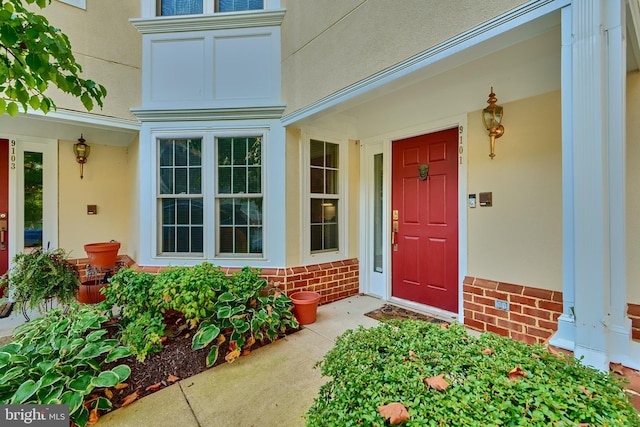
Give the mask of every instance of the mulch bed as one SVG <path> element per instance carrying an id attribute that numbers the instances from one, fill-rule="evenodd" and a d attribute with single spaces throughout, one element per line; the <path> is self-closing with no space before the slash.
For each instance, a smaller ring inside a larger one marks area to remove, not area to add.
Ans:
<path id="1" fill-rule="evenodd" d="M 224 363 L 227 363 L 225 359 L 229 349 L 229 340 L 220 344 L 217 361 L 210 367 L 206 367 L 206 357 L 210 351 L 210 346 L 197 350 L 191 348 L 193 335 L 198 330 L 180 329 L 179 325 L 184 324 L 183 319 L 174 317 L 165 321 L 167 324 L 165 332 L 167 336 L 162 352 L 148 354 L 143 362 L 138 361 L 135 356 L 129 356 L 103 366 L 103 370 L 109 369 L 122 364 L 128 365 L 131 369 L 131 376 L 125 381 L 126 387 L 114 390 L 110 389 L 113 393 L 111 400 L 114 410 L 124 406 L 125 398 L 137 392 L 137 399 L 153 393 L 166 387 L 179 380 L 187 378 Z M 250 350 L 244 350 L 241 357 L 249 355 L 254 350 L 270 343 L 270 341 L 256 341 Z M 287 330 L 286 335 L 296 332 L 300 329 Z M 116 327 L 112 325 L 112 334 L 116 332 Z"/>

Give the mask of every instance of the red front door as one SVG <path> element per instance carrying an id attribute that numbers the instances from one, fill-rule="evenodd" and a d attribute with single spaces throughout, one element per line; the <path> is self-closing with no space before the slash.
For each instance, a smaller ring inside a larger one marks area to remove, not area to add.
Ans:
<path id="1" fill-rule="evenodd" d="M 454 312 L 458 311 L 458 187 L 457 153 L 458 129 L 455 128 L 430 134 L 394 141 L 392 147 L 392 231 L 396 230 L 392 247 L 392 296 Z M 428 173 L 424 174 L 428 165 Z"/>
<path id="2" fill-rule="evenodd" d="M 9 189 L 9 151 L 10 153 L 9 141 L 5 139 L 0 139 L 0 277 L 7 271 L 9 262 L 8 251 L 8 219 L 9 197 L 8 191 Z M 4 293 L 4 289 L 0 289 L 0 298 Z"/>

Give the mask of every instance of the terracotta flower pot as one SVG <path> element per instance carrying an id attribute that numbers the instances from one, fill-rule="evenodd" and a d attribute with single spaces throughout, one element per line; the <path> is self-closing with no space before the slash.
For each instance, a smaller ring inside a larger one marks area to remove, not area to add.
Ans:
<path id="1" fill-rule="evenodd" d="M 288 297 L 294 302 L 294 313 L 298 321 L 302 325 L 311 324 L 315 322 L 316 320 L 317 309 L 320 298 L 320 294 L 312 291 L 300 291 L 292 294 Z"/>
<path id="2" fill-rule="evenodd" d="M 91 281 L 82 282 L 77 292 L 77 298 L 79 302 L 87 304 L 95 304 L 104 301 L 106 297 L 99 291 L 103 288 L 108 287 L 108 283 L 102 283 L 98 280 L 89 280 Z"/>
<path id="3" fill-rule="evenodd" d="M 84 245 L 84 249 L 88 256 L 90 265 L 95 268 L 112 268 L 115 266 L 120 245 L 120 242 L 102 242 L 100 243 L 93 243 Z"/>

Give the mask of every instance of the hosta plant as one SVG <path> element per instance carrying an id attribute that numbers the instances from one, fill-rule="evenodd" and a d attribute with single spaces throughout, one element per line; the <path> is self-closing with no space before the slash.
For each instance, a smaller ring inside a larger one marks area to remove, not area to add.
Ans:
<path id="1" fill-rule="evenodd" d="M 313 405 L 306 414 L 307 426 L 345 426 L 349 425 L 378 426 L 401 423 L 405 426 L 555 426 L 640 426 L 638 414 L 629 401 L 620 378 L 582 365 L 578 360 L 547 349 L 540 345 L 532 346 L 492 334 L 485 334 L 477 338 L 469 336 L 463 326 L 454 324 L 447 328 L 421 321 L 391 321 L 376 328 L 351 330 L 339 337 L 334 347 L 319 364 L 323 375 L 332 377 L 321 389 Z"/>
<path id="2" fill-rule="evenodd" d="M 96 389 L 113 387 L 128 378 L 131 372 L 128 366 L 120 365 L 110 370 L 102 370 L 103 364 L 113 362 L 131 354 L 127 348 L 119 345 L 119 341 L 106 337 L 107 331 L 101 327 L 108 318 L 88 307 L 81 308 L 76 305 L 65 315 L 58 309 L 50 310 L 45 317 L 35 319 L 21 326 L 14 335 L 12 343 L 0 347 L 0 404 L 68 404 L 70 409 L 70 419 L 79 426 L 86 426 L 91 411 L 111 409 L 111 402 L 105 397 L 98 395 L 90 397 Z"/>

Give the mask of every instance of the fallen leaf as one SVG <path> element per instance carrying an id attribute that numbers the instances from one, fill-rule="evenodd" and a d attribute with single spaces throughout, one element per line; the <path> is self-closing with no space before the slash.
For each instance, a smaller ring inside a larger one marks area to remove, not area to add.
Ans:
<path id="1" fill-rule="evenodd" d="M 217 344 L 219 345 L 225 342 L 226 340 L 226 339 L 225 335 L 221 334 L 219 334 L 217 340 Z"/>
<path id="2" fill-rule="evenodd" d="M 508 377 L 510 381 L 515 381 L 527 376 L 526 372 L 522 371 L 521 367 L 519 364 L 517 367 L 512 369 L 508 374 Z"/>
<path id="3" fill-rule="evenodd" d="M 135 391 L 124 398 L 121 406 L 123 407 L 127 406 L 132 403 L 137 399 L 139 398 L 139 392 L 137 391 Z"/>
<path id="4" fill-rule="evenodd" d="M 242 353 L 243 358 L 244 356 L 248 356 L 251 352 L 251 350 L 247 350 L 249 349 L 245 350 Z"/>
<path id="5" fill-rule="evenodd" d="M 559 358 L 562 358 L 564 354 L 556 350 L 552 347 L 547 347 L 547 351 L 551 354 Z"/>
<path id="6" fill-rule="evenodd" d="M 586 387 L 582 386 L 578 386 L 578 389 L 584 393 L 587 397 L 591 398 L 592 396 L 592 392 L 587 389 Z"/>
<path id="7" fill-rule="evenodd" d="M 161 343 L 165 343 L 167 339 L 167 337 L 166 336 L 162 336 L 160 339 Z"/>
<path id="8" fill-rule="evenodd" d="M 231 363 L 237 359 L 240 355 L 241 354 L 239 349 L 236 349 L 230 352 L 225 356 L 225 360 L 229 363 Z"/>
<path id="9" fill-rule="evenodd" d="M 495 354 L 495 350 L 494 350 L 490 348 L 486 348 L 482 350 L 482 353 L 486 355 L 490 355 Z"/>
<path id="10" fill-rule="evenodd" d="M 120 390 L 125 388 L 129 386 L 128 385 L 127 383 L 120 383 L 113 387 L 117 390 Z"/>
<path id="11" fill-rule="evenodd" d="M 168 382 L 170 383 L 174 383 L 180 380 L 180 378 L 172 374 L 170 374 L 167 379 Z"/>
<path id="12" fill-rule="evenodd" d="M 93 425 L 97 423 L 99 419 L 98 409 L 96 408 L 95 408 L 91 410 L 90 413 L 88 421 L 88 425 Z"/>
<path id="13" fill-rule="evenodd" d="M 538 354 L 534 353 L 532 353 L 532 357 L 535 359 L 540 359 L 540 356 Z"/>
<path id="14" fill-rule="evenodd" d="M 109 389 L 105 389 L 104 391 L 105 397 L 109 398 L 107 399 L 112 399 L 113 397 L 113 392 Z"/>
<path id="15" fill-rule="evenodd" d="M 236 350 L 237 346 L 237 343 L 235 341 L 231 341 L 229 344 L 229 350 L 232 351 Z"/>
<path id="16" fill-rule="evenodd" d="M 254 337 L 252 336 L 251 336 L 247 339 L 247 343 L 245 345 L 245 349 L 249 349 L 254 345 L 256 341 Z"/>
<path id="17" fill-rule="evenodd" d="M 430 387 L 438 391 L 442 391 L 446 390 L 449 386 L 450 384 L 445 380 L 444 379 L 444 374 L 440 374 L 440 375 L 433 377 L 423 379 L 424 382 Z"/>
<path id="18" fill-rule="evenodd" d="M 620 363 L 612 363 L 612 361 L 609 365 L 611 371 L 619 375 L 624 376 L 624 366 Z"/>
<path id="19" fill-rule="evenodd" d="M 387 405 L 378 406 L 378 411 L 382 417 L 389 420 L 390 424 L 394 425 L 399 424 L 409 419 L 409 414 L 403 404 L 398 402 L 394 402 Z"/>
<path id="20" fill-rule="evenodd" d="M 273 309 L 271 305 L 267 305 L 267 312 L 269 317 L 271 317 L 273 312 Z"/>
<path id="21" fill-rule="evenodd" d="M 441 323 L 440 326 L 441 329 L 448 329 L 450 325 L 447 323 Z"/>
<path id="22" fill-rule="evenodd" d="M 410 357 L 415 359 L 418 358 L 418 357 L 414 351 L 413 350 L 409 350 L 409 355 Z"/>
<path id="23" fill-rule="evenodd" d="M 160 389 L 161 385 L 161 383 L 159 382 L 157 383 L 156 383 L 145 388 L 147 389 L 144 390 L 149 391 L 156 391 Z"/>

